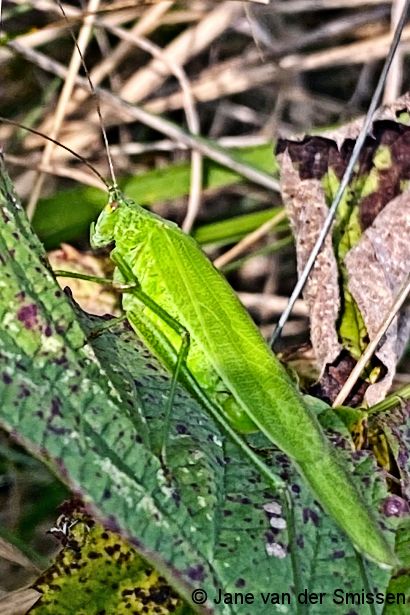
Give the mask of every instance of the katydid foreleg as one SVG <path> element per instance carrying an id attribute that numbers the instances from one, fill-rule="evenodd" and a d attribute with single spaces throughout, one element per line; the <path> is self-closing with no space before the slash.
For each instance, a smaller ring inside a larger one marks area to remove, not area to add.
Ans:
<path id="1" fill-rule="evenodd" d="M 125 283 L 118 284 L 114 284 L 111 279 L 75 272 L 60 270 L 54 270 L 55 277 L 66 277 L 80 279 L 106 285 L 112 285 L 118 290 L 122 292 L 130 292 L 140 301 L 142 306 L 149 307 L 180 335 L 181 340 L 181 344 L 178 355 L 175 362 L 168 400 L 164 424 L 165 424 L 162 450 L 165 457 L 165 446 L 177 383 L 182 363 L 185 361 L 189 348 L 189 333 L 180 323 L 142 292 L 138 280 L 119 254 L 117 257 L 113 251 L 112 259 L 116 264 Z M 100 324 L 93 329 L 89 334 L 89 338 L 94 338 L 128 318 L 126 313 L 119 317 L 113 318 L 104 324 Z"/>

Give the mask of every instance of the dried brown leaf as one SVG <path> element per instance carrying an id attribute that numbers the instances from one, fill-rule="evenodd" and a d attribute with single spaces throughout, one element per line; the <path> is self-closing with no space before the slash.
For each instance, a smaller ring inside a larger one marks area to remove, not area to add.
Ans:
<path id="1" fill-rule="evenodd" d="M 407 191 L 386 205 L 370 227 L 366 230 L 358 244 L 347 255 L 345 260 L 349 275 L 349 289 L 361 311 L 370 339 L 374 336 L 381 325 L 408 273 L 410 265 L 410 191 Z M 382 379 L 368 388 L 365 395 L 366 402 L 372 405 L 383 399 L 390 388 L 395 372 L 396 365 L 403 351 L 410 332 L 410 308 L 406 307 L 400 314 L 399 319 L 395 319 L 385 335 L 384 341 L 376 354 L 388 370 Z"/>

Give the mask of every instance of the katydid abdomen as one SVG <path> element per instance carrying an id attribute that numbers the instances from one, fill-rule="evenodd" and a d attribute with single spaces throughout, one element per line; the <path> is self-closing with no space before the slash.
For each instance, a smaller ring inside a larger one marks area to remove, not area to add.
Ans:
<path id="1" fill-rule="evenodd" d="M 264 341 L 259 331 L 227 282 L 204 255 L 194 240 L 183 233 L 177 226 L 121 199 L 108 205 L 102 213 L 93 231 L 92 242 L 96 248 L 115 242 L 115 252 L 140 283 L 142 291 L 173 317 L 189 332 L 191 344 L 186 363 L 197 380 L 201 383 L 201 361 L 208 375 L 210 365 L 226 390 L 231 394 L 244 412 L 266 437 L 286 453 L 296 465 L 324 508 L 338 523 L 350 537 L 359 550 L 378 562 L 390 565 L 395 563 L 394 556 L 347 472 L 328 442 L 317 420 L 306 407 L 286 371 Z M 176 348 L 180 346 L 179 336 L 146 306 L 143 315 L 161 329 Z M 141 308 L 141 303 L 130 293 L 125 293 L 122 306 L 127 314 Z"/>

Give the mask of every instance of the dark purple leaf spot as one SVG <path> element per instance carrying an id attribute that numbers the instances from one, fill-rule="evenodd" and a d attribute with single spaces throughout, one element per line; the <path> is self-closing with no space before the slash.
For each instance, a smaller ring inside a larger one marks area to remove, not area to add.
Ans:
<path id="1" fill-rule="evenodd" d="M 205 577 L 204 573 L 204 569 L 202 565 L 198 564 L 187 569 L 186 574 L 192 581 L 199 581 L 199 582 L 203 581 Z"/>
<path id="2" fill-rule="evenodd" d="M 19 393 L 18 395 L 19 399 L 22 399 L 30 396 L 30 391 L 26 386 L 22 385 L 19 388 Z"/>
<path id="3" fill-rule="evenodd" d="M 57 365 L 63 365 L 67 363 L 67 358 L 64 356 L 62 356 L 55 359 L 54 362 Z"/>
<path id="4" fill-rule="evenodd" d="M 111 497 L 111 490 L 106 487 L 102 495 L 102 499 L 105 500 L 110 499 Z"/>
<path id="5" fill-rule="evenodd" d="M 34 304 L 30 304 L 19 309 L 17 313 L 17 317 L 20 322 L 22 322 L 26 329 L 33 329 L 37 324 L 37 306 Z"/>
<path id="6" fill-rule="evenodd" d="M 319 518 L 316 512 L 311 509 L 304 508 L 303 511 L 303 522 L 306 523 L 311 520 L 315 526 L 319 526 Z"/>
<path id="7" fill-rule="evenodd" d="M 46 337 L 50 337 L 52 334 L 52 329 L 50 325 L 46 325 L 44 329 L 44 334 Z"/>
<path id="8" fill-rule="evenodd" d="M 49 430 L 56 435 L 62 435 L 70 433 L 70 430 L 66 428 L 62 427 L 57 427 L 49 425 Z"/>
<path id="9" fill-rule="evenodd" d="M 56 416 L 60 416 L 61 414 L 60 409 L 61 405 L 59 400 L 57 398 L 53 398 L 51 404 L 51 414 L 53 417 Z"/>

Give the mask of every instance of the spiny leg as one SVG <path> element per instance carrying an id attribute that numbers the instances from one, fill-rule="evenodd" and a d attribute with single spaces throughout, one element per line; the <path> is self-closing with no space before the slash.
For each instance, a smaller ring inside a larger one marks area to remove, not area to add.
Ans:
<path id="1" fill-rule="evenodd" d="M 182 325 L 172 316 L 145 293 L 141 289 L 139 281 L 129 266 L 117 251 L 113 250 L 111 254 L 111 258 L 118 268 L 126 283 L 124 286 L 118 286 L 122 291 L 131 293 L 179 335 L 181 339 L 181 344 L 177 354 L 177 359 L 173 370 L 171 384 L 165 412 L 163 436 L 160 455 L 165 464 L 166 459 L 166 448 L 170 424 L 170 421 L 177 385 L 182 367 L 186 365 L 186 358 L 188 354 L 190 343 L 190 335 L 186 328 Z"/>
<path id="2" fill-rule="evenodd" d="M 173 404 L 176 392 L 176 388 L 182 366 L 186 364 L 186 359 L 189 349 L 190 340 L 189 338 L 189 334 L 186 330 L 181 336 L 181 344 L 178 352 L 176 364 L 173 372 L 170 390 L 167 402 L 165 418 L 164 419 L 164 425 L 161 448 L 161 456 L 164 463 L 166 462 L 166 448 L 168 439 L 168 435 L 170 427 L 170 419 L 173 408 Z"/>
<path id="3" fill-rule="evenodd" d="M 198 383 L 183 360 L 180 367 L 180 379 L 186 389 L 201 405 L 221 429 L 224 434 L 235 444 L 267 480 L 275 492 L 282 493 L 286 488 L 285 482 L 266 465 L 263 460 L 232 427 L 226 418 L 220 406 L 216 405 L 208 396 L 206 392 Z M 169 366 L 176 366 L 178 359 L 178 352 L 167 337 L 159 330 L 151 320 L 145 319 L 138 309 L 130 311 L 128 317 L 134 328 L 144 339 L 148 340 L 147 345 L 157 354 L 163 358 L 163 363 Z"/>

